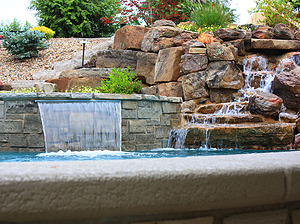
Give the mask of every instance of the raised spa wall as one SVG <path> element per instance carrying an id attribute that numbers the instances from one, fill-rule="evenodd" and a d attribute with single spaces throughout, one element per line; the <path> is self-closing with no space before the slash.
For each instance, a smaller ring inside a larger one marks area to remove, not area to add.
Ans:
<path id="1" fill-rule="evenodd" d="M 122 109 L 122 150 L 127 151 L 144 150 L 149 149 L 166 147 L 170 130 L 180 124 L 180 115 L 179 117 L 181 98 L 172 98 L 148 95 L 122 94 L 80 93 L 0 93 L 0 151 L 45 151 L 44 139 L 41 120 L 38 107 L 36 100 L 112 100 L 121 101 Z"/>

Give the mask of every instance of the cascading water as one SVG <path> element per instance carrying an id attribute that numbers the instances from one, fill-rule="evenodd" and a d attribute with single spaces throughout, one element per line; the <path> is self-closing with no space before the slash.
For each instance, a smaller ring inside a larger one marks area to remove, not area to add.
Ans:
<path id="1" fill-rule="evenodd" d="M 42 121 L 45 140 L 45 144 L 46 152 L 64 150 L 62 151 L 72 150 L 76 151 L 93 150 L 121 150 L 121 102 L 103 101 L 46 101 L 37 101 L 39 106 Z"/>

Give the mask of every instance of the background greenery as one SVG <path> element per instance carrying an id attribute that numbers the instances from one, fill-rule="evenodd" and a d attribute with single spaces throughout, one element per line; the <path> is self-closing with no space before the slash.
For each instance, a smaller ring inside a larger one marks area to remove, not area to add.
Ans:
<path id="1" fill-rule="evenodd" d="M 31 0 L 30 5 L 30 9 L 33 9 L 37 11 L 37 15 L 40 26 L 44 26 L 48 27 L 54 31 L 57 37 L 95 37 L 108 36 L 115 32 L 117 27 L 112 25 L 106 25 L 101 22 L 100 18 L 104 16 L 115 16 L 117 12 L 118 4 L 116 4 L 116 0 L 55 0 L 51 1 L 39 0 Z"/>

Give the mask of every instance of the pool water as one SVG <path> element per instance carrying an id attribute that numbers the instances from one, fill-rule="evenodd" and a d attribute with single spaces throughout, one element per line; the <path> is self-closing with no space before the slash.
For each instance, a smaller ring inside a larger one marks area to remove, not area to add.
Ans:
<path id="1" fill-rule="evenodd" d="M 63 152 L 63 151 L 47 153 L 33 152 L 0 152 L 0 162 L 26 162 L 49 161 L 72 161 L 95 160 L 122 160 L 126 159 L 157 158 L 187 157 L 194 156 L 204 156 L 225 155 L 240 154 L 259 153 L 278 152 L 280 151 L 258 150 L 248 150 L 226 149 L 203 148 L 193 149 L 182 149 L 165 148 L 161 149 L 156 149 L 144 151 L 127 152 L 123 151 L 110 151 L 106 150 L 100 151 L 71 151 Z"/>

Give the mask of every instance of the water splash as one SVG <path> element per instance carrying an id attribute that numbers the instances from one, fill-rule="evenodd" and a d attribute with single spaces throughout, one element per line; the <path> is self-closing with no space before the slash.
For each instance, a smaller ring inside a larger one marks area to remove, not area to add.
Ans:
<path id="1" fill-rule="evenodd" d="M 168 147 L 171 148 L 178 148 L 183 149 L 184 147 L 185 140 L 188 132 L 188 129 L 174 129 L 170 131 L 168 142 Z"/>
<path id="2" fill-rule="evenodd" d="M 46 152 L 64 150 L 62 151 L 72 150 L 76 151 L 93 150 L 105 149 L 112 150 L 121 150 L 121 106 L 120 102 L 102 101 L 38 101 L 42 121 L 45 140 L 45 144 Z"/>

